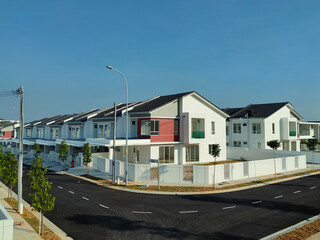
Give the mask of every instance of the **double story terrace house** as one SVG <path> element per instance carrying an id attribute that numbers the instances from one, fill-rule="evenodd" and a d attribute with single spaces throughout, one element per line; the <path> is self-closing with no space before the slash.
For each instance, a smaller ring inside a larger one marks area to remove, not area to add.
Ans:
<path id="1" fill-rule="evenodd" d="M 18 126 L 19 124 L 19 122 L 12 121 L 14 122 L 9 122 L 5 124 L 0 126 L 0 138 L 3 139 L 15 138 L 15 133 L 14 128 Z"/>
<path id="2" fill-rule="evenodd" d="M 209 162 L 214 160 L 210 153 L 210 145 L 219 144 L 221 149 L 220 156 L 217 160 L 226 160 L 226 118 L 230 116 L 199 94 L 193 91 L 184 93 L 156 97 L 140 102 L 129 103 L 127 113 L 125 104 L 118 104 L 116 112 L 116 126 L 117 130 L 116 139 L 116 160 L 125 161 L 126 114 L 128 114 L 129 121 L 128 136 L 128 157 L 130 163 L 150 163 L 150 160 L 158 160 L 162 164 L 188 164 Z M 111 159 L 113 155 L 114 117 L 114 106 L 104 109 L 94 110 L 78 114 L 60 115 L 31 122 L 25 125 L 24 144 L 30 146 L 25 150 L 30 150 L 35 141 L 39 144 L 43 153 L 49 153 L 56 156 L 61 142 L 65 140 L 69 147 L 69 157 L 81 154 L 81 148 L 86 141 L 91 144 L 94 155 L 101 156 Z"/>
<path id="3" fill-rule="evenodd" d="M 267 145 L 267 141 L 278 139 L 282 144 L 282 149 L 285 150 L 300 151 L 299 121 L 303 119 L 294 109 L 294 107 L 288 102 L 282 102 L 280 103 L 258 104 L 251 104 L 242 108 L 228 108 L 223 110 L 231 116 L 227 120 L 227 145 L 235 147 L 245 147 L 257 149 L 270 149 Z M 304 136 L 310 138 L 312 137 L 310 133 L 304 132 Z"/>
<path id="4" fill-rule="evenodd" d="M 221 149 L 220 157 L 216 160 L 226 160 L 225 120 L 228 116 L 227 114 L 196 92 L 188 92 L 183 93 L 163 96 L 158 96 L 142 102 L 131 103 L 128 108 L 129 126 L 128 157 L 130 163 L 149 163 L 151 159 L 155 160 L 159 160 L 161 164 L 188 164 L 214 161 L 210 153 L 210 144 L 219 144 Z M 113 126 L 114 110 L 111 108 L 90 119 L 97 130 L 93 133 L 99 138 L 91 139 L 87 140 L 93 144 L 108 146 L 108 153 L 105 157 L 112 158 L 112 150 Z M 125 132 L 126 120 L 125 105 L 121 104 L 117 106 L 117 139 L 116 158 L 119 160 L 125 160 Z"/>

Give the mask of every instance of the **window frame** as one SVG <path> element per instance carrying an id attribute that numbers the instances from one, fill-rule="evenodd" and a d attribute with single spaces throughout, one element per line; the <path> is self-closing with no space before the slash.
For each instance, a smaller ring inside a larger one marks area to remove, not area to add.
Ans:
<path id="1" fill-rule="evenodd" d="M 252 123 L 252 134 L 261 134 L 261 123 Z"/>

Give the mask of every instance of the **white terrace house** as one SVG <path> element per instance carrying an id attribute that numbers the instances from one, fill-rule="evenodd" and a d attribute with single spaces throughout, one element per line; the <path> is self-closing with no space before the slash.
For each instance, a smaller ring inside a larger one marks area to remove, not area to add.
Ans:
<path id="1" fill-rule="evenodd" d="M 300 139 L 307 139 L 315 136 L 319 137 L 319 128 L 316 123 L 300 122 L 302 118 L 294 109 L 294 107 L 288 102 L 281 103 L 259 104 L 251 104 L 243 108 L 228 108 L 223 110 L 230 115 L 227 121 L 227 145 L 235 147 L 245 147 L 255 149 L 270 149 L 267 145 L 267 141 L 278 139 L 282 144 L 282 150 L 300 151 Z"/>
<path id="2" fill-rule="evenodd" d="M 219 144 L 221 149 L 220 156 L 217 161 L 226 159 L 226 122 L 227 114 L 196 92 L 189 92 L 164 96 L 158 96 L 148 100 L 129 104 L 129 127 L 128 156 L 129 162 L 139 164 L 149 164 L 151 160 L 159 160 L 161 164 L 184 164 L 203 163 L 213 161 L 210 151 L 210 144 Z M 81 164 L 81 148 L 85 142 L 91 143 L 94 155 L 111 159 L 113 151 L 114 107 L 104 109 L 96 110 L 78 114 L 62 115 L 31 122 L 25 125 L 24 136 L 24 151 L 31 151 L 35 142 L 39 143 L 43 158 L 51 160 L 57 159 L 60 143 L 65 140 L 69 147 L 69 162 L 74 157 L 77 164 Z M 125 104 L 118 104 L 117 113 L 116 160 L 125 161 L 125 145 L 126 115 Z M 11 145 L 18 148 L 18 139 L 13 139 Z"/>

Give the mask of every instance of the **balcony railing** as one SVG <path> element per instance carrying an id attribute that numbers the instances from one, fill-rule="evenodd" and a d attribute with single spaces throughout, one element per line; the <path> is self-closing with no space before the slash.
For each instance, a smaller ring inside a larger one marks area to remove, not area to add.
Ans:
<path id="1" fill-rule="evenodd" d="M 290 131 L 289 136 L 296 136 L 296 131 Z"/>
<path id="2" fill-rule="evenodd" d="M 205 136 L 204 132 L 202 131 L 193 131 L 192 134 L 192 138 L 204 138 Z"/>

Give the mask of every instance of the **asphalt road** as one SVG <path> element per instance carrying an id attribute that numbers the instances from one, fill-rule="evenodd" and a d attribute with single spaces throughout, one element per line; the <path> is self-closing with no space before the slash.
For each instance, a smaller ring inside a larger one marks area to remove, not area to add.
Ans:
<path id="1" fill-rule="evenodd" d="M 320 213 L 320 175 L 315 175 L 294 180 L 236 192 L 219 194 L 201 195 L 164 195 L 138 194 L 114 190 L 88 182 L 66 175 L 62 175 L 52 172 L 48 172 L 49 179 L 52 183 L 52 193 L 56 198 L 55 210 L 44 215 L 48 218 L 73 238 L 81 240 L 100 239 L 258 239 L 278 231 Z M 23 198 L 30 203 L 29 191 L 28 187 L 29 181 L 25 166 L 23 181 L 24 185 Z"/>

